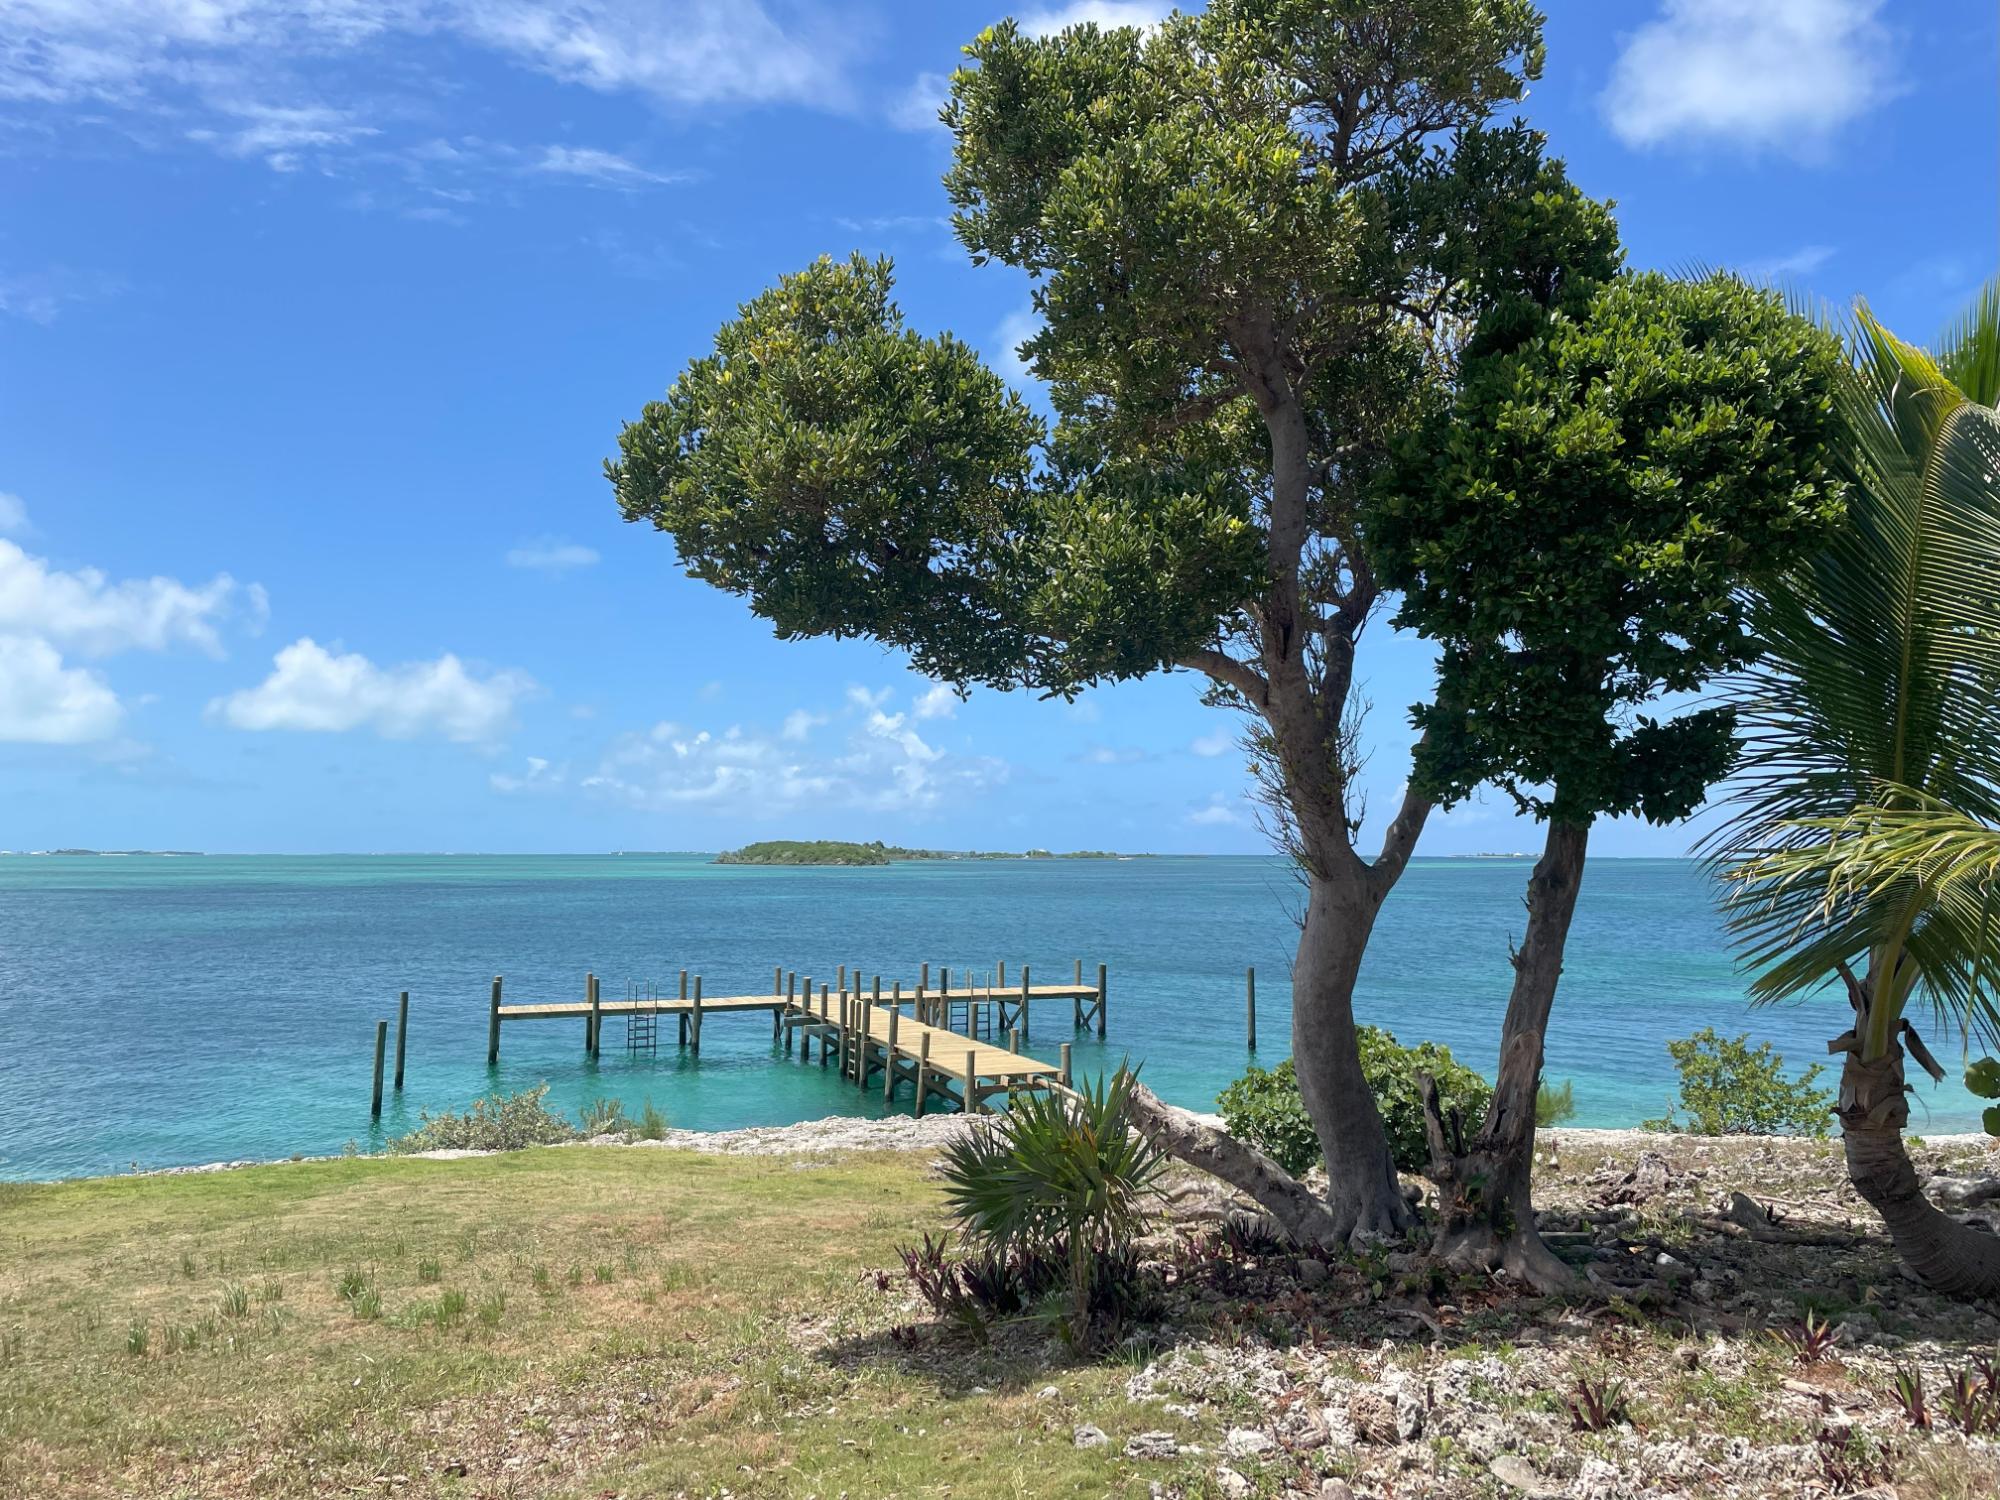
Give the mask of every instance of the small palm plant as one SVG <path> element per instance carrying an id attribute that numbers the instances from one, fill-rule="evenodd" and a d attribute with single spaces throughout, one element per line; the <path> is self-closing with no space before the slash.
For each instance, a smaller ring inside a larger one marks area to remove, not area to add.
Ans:
<path id="1" fill-rule="evenodd" d="M 1089 1342 L 1106 1272 L 1131 1266 L 1121 1248 L 1144 1229 L 1164 1156 L 1123 1114 L 1136 1075 L 1123 1067 L 1074 1094 L 1052 1092 L 1020 1096 L 991 1126 L 950 1143 L 942 1158 L 946 1199 L 965 1236 L 996 1254 L 1017 1259 L 1057 1258 L 1067 1267 L 1065 1330 L 1073 1343 Z"/>
<path id="2" fill-rule="evenodd" d="M 1860 307 L 1854 324 L 1855 376 L 1845 398 L 1850 488 L 1848 522 L 1821 555 L 1761 602 L 1756 624 L 1767 653 L 1736 693 L 1748 749 L 1730 820 L 1711 849 L 1728 883 L 1724 909 L 1760 1002 L 1799 997 L 1832 980 L 1846 990 L 1855 1025 L 1830 1045 L 1845 1056 L 1837 1109 L 1851 1181 L 1879 1213 L 1910 1267 L 1933 1289 L 1972 1297 L 2000 1293 L 2000 1241 L 1959 1224 L 1928 1204 L 1903 1145 L 1906 1053 L 1941 1078 L 1908 1013 L 1924 1003 L 1943 1026 L 1990 1043 L 2000 1039 L 1995 979 L 2000 957 L 2000 467 L 2000 283 L 1992 284 L 1934 352 L 1903 343 Z"/>

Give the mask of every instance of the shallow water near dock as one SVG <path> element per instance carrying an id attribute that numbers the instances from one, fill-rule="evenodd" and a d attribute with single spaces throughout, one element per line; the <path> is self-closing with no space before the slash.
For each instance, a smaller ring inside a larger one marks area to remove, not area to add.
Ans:
<path id="1" fill-rule="evenodd" d="M 1205 1109 L 1251 1059 L 1270 1067 L 1290 1052 L 1289 964 L 1301 891 L 1284 862 L 1260 857 L 968 861 L 803 869 L 714 866 L 705 855 L 504 856 L 0 857 L 0 1178 L 33 1179 L 375 1146 L 416 1124 L 420 1109 L 459 1108 L 483 1093 L 550 1083 L 550 1103 L 572 1115 L 591 1097 L 620 1098 L 634 1115 L 649 1099 L 677 1127 L 717 1129 L 883 1111 L 881 1103 L 773 1046 L 767 1013 L 709 1016 L 698 1062 L 676 1046 L 668 1020 L 656 1055 L 626 1054 L 624 1021 L 607 1017 L 600 1061 L 584 1058 L 582 1021 L 507 1023 L 498 1068 L 485 1065 L 488 987 L 502 973 L 508 1002 L 581 999 L 588 970 L 614 1000 L 633 982 L 671 992 L 681 967 L 702 974 L 708 995 L 767 991 L 775 965 L 830 981 L 839 963 L 912 984 L 922 961 L 985 981 L 1000 960 L 1049 984 L 1109 965 L 1109 1037 L 1072 1032 L 1068 1002 L 1036 1005 L 1025 1052 L 1054 1061 L 1059 1042 L 1074 1041 L 1076 1070 L 1092 1075 L 1129 1057 L 1167 1099 Z M 1574 1080 L 1578 1126 L 1625 1126 L 1664 1112 L 1675 1083 L 1664 1043 L 1705 1026 L 1773 1041 L 1794 1069 L 1821 1058 L 1846 1009 L 1836 998 L 1753 1012 L 1725 948 L 1706 877 L 1687 860 L 1591 860 L 1547 1046 L 1547 1077 Z M 1420 858 L 1388 901 L 1362 976 L 1357 1011 L 1407 1042 L 1431 1037 L 1490 1074 L 1530 861 Z M 367 1111 L 375 1020 L 393 1018 L 399 990 L 412 993 L 406 1085 L 372 1125 Z M 1951 1076 L 1913 1101 L 1913 1131 L 1974 1130 L 1978 1107 L 1959 1085 L 1956 1042 L 1931 1037 Z M 1257 966 L 1259 1052 L 1245 1051 L 1244 968 Z"/>

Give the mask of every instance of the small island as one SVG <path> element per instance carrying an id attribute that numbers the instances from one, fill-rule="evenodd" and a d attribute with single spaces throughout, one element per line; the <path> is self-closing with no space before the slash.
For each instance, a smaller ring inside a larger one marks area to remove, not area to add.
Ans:
<path id="1" fill-rule="evenodd" d="M 929 850 L 888 845 L 878 840 L 865 843 L 833 840 L 770 840 L 753 843 L 716 855 L 713 863 L 727 865 L 807 866 L 879 866 L 901 861 L 1063 859 L 1121 859 L 1139 857 L 1098 850 L 1072 851 L 1058 855 L 1043 849 L 1014 852 Z"/>

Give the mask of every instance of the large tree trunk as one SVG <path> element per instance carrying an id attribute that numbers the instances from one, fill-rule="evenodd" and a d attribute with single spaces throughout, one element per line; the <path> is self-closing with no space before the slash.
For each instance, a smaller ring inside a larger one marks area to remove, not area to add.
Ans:
<path id="1" fill-rule="evenodd" d="M 1158 1148 L 1239 1188 L 1265 1209 L 1292 1240 L 1301 1244 L 1338 1244 L 1343 1238 L 1323 1204 L 1305 1186 L 1259 1150 L 1198 1119 L 1192 1112 L 1165 1103 L 1146 1086 L 1133 1082 L 1123 1112 Z"/>
<path id="2" fill-rule="evenodd" d="M 1502 1032 L 1499 1068 L 1494 1093 L 1483 1124 L 1469 1143 L 1462 1138 L 1462 1121 L 1443 1119 L 1432 1079 L 1421 1080 L 1432 1163 L 1427 1172 L 1439 1189 L 1440 1220 L 1433 1246 L 1433 1257 L 1458 1269 L 1500 1270 L 1542 1292 L 1560 1291 L 1574 1283 L 1574 1273 L 1540 1240 L 1530 1191 L 1536 1128 L 1535 1106 L 1541 1079 L 1545 1032 L 1562 970 L 1562 958 L 1584 868 L 1589 826 L 1552 821 L 1529 884 L 1527 933 L 1513 960 L 1515 974 Z"/>
<path id="3" fill-rule="evenodd" d="M 1842 1073 L 1838 1110 L 1849 1177 L 1858 1192 L 1880 1215 L 1899 1254 L 1927 1287 L 1942 1294 L 1970 1298 L 2000 1296 L 2000 1238 L 1956 1221 L 1927 1201 L 1901 1138 L 1908 1119 L 1903 1047 L 1891 1039 L 1884 1057 L 1865 1062 L 1852 1032 L 1833 1045 L 1849 1052 Z"/>
<path id="4" fill-rule="evenodd" d="M 1352 1002 L 1361 961 L 1387 886 L 1369 878 L 1368 867 L 1358 865 L 1343 875 L 1308 874 L 1309 898 L 1293 974 L 1293 1059 L 1303 1101 L 1319 1137 L 1329 1177 L 1327 1205 L 1336 1235 L 1354 1244 L 1403 1235 L 1415 1222 L 1413 1210 L 1401 1189 L 1377 1105 L 1361 1066 Z"/>

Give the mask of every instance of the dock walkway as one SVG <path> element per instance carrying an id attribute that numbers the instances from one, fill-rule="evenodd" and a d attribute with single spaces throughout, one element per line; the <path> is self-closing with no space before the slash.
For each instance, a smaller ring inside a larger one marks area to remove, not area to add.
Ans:
<path id="1" fill-rule="evenodd" d="M 503 1004 L 503 979 L 494 978 L 489 1011 L 489 1065 L 498 1061 L 502 1023 L 511 1021 L 582 1020 L 587 1054 L 598 1056 L 604 1016 L 675 1017 L 681 1043 L 698 1056 L 703 1023 L 712 1014 L 770 1013 L 773 1038 L 807 1061 L 817 1040 L 822 1068 L 832 1061 L 861 1092 L 879 1084 L 886 1104 L 907 1082 L 918 1116 L 934 1100 L 981 1112 L 996 1095 L 1071 1085 L 1070 1043 L 1061 1043 L 1058 1064 L 1024 1054 L 1034 1003 L 1070 1002 L 1073 1030 L 1092 1026 L 1103 1037 L 1108 1013 L 1106 967 L 1099 964 L 1095 984 L 1086 983 L 1080 960 L 1071 984 L 1033 984 L 1025 964 L 1017 984 L 1006 985 L 1004 964 L 990 984 L 951 986 L 947 969 L 933 986 L 928 963 L 915 985 L 893 982 L 885 991 L 879 975 L 864 990 L 859 971 L 838 970 L 837 988 L 776 967 L 770 993 L 704 996 L 701 976 L 682 971 L 677 994 L 605 1000 L 595 975 L 587 976 L 582 1000 Z"/>

